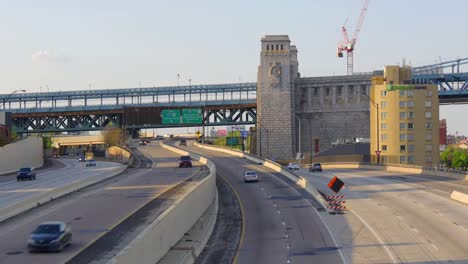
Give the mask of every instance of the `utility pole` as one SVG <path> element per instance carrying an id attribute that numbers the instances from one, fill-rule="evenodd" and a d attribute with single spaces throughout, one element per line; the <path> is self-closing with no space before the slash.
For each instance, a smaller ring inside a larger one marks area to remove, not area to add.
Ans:
<path id="1" fill-rule="evenodd" d="M 298 160 L 299 170 L 301 167 L 301 159 L 302 155 L 301 148 L 301 121 L 299 117 L 295 114 L 294 113 L 294 117 L 298 120 L 299 129 L 298 134 L 298 146 L 299 154 Z"/>

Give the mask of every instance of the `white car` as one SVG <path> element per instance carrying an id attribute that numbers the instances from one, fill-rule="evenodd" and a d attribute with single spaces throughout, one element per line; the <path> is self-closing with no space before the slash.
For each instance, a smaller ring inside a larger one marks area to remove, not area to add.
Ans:
<path id="1" fill-rule="evenodd" d="M 292 162 L 293 163 L 289 163 L 287 167 L 288 169 L 293 170 L 298 170 L 300 169 L 298 163 Z"/>
<path id="2" fill-rule="evenodd" d="M 86 167 L 95 166 L 97 165 L 95 160 L 93 159 L 89 159 L 91 160 L 87 160 L 86 163 Z"/>
<path id="3" fill-rule="evenodd" d="M 243 176 L 244 180 L 244 182 L 258 182 L 258 177 L 257 172 L 253 171 L 246 171 Z"/>

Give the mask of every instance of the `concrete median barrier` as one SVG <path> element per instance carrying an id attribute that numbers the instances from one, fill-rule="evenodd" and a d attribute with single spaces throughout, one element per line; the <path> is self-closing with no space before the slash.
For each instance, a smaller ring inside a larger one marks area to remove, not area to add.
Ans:
<path id="1" fill-rule="evenodd" d="M 68 194 L 99 182 L 115 176 L 122 172 L 127 168 L 124 166 L 120 166 L 109 171 L 99 177 L 88 178 L 84 180 L 78 180 L 62 187 L 56 188 L 52 190 L 44 192 L 38 195 L 31 197 L 20 202 L 4 208 L 0 208 L 0 222 L 33 208 L 37 206 L 41 205 Z"/>
<path id="2" fill-rule="evenodd" d="M 207 166 L 210 173 L 197 184 L 193 186 L 179 198 L 141 233 L 111 260 L 107 263 L 139 263 L 143 264 L 156 263 L 162 259 L 179 241 L 189 229 L 193 227 L 216 198 L 216 167 L 211 161 L 201 156 L 161 143 L 161 147 L 182 155 L 189 155 L 194 159 Z M 199 254 L 206 243 L 208 239 L 203 239 L 192 252 Z M 192 259 L 183 258 L 185 263 L 193 263 Z M 211 231 L 204 233 L 204 237 L 211 235 Z"/>
<path id="3" fill-rule="evenodd" d="M 465 204 L 468 204 L 468 194 L 462 193 L 463 192 L 453 191 L 450 197 L 452 199 Z"/>

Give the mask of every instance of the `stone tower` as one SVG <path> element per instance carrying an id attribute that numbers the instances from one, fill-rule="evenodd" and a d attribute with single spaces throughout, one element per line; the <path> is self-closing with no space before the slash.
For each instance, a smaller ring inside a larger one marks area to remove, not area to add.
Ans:
<path id="1" fill-rule="evenodd" d="M 295 46 L 290 45 L 290 38 L 286 35 L 268 35 L 261 38 L 261 44 L 260 65 L 258 69 L 257 92 L 257 154 L 263 157 L 278 160 L 292 159 L 295 155 L 294 150 L 294 143 L 295 128 L 293 113 L 294 105 L 294 84 L 298 74 L 297 50 Z"/>

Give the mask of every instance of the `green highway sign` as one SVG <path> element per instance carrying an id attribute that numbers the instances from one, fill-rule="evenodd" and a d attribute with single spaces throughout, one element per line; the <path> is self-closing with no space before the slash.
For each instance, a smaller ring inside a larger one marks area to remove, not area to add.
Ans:
<path id="1" fill-rule="evenodd" d="M 181 119 L 180 110 L 171 110 L 165 109 L 164 111 L 163 109 L 161 114 L 162 120 L 162 124 L 179 124 L 181 123 Z"/>
<path id="2" fill-rule="evenodd" d="M 198 108 L 184 108 L 186 109 L 182 109 L 182 124 L 201 124 L 203 120 L 202 113 L 202 109 Z"/>

